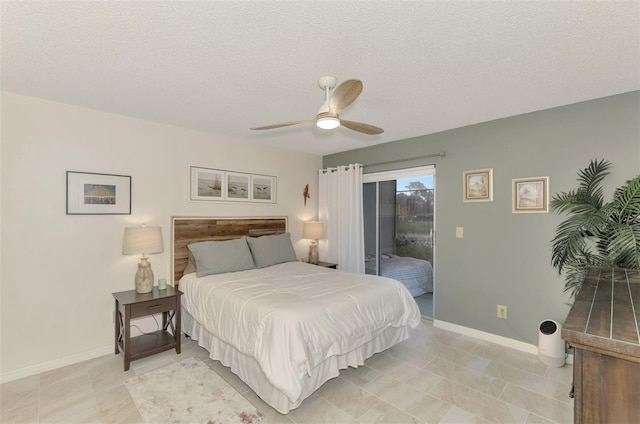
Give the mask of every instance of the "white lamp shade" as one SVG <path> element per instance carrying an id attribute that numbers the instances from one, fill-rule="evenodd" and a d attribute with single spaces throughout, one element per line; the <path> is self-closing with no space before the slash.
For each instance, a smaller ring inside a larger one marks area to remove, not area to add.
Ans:
<path id="1" fill-rule="evenodd" d="M 313 239 L 315 240 L 320 239 L 324 239 L 325 235 L 324 234 L 324 226 L 322 222 L 305 222 L 303 225 L 303 238 L 308 239 Z"/>
<path id="2" fill-rule="evenodd" d="M 139 254 L 148 254 L 163 253 L 163 244 L 161 227 L 125 227 L 124 232 L 122 254 L 126 255 Z"/>

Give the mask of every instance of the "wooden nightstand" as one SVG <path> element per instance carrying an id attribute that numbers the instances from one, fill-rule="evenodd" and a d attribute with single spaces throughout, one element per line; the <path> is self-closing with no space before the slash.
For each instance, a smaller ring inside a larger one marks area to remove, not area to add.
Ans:
<path id="1" fill-rule="evenodd" d="M 331 263 L 319 261 L 316 265 L 328 268 L 337 269 L 338 264 L 336 263 Z"/>
<path id="2" fill-rule="evenodd" d="M 140 294 L 133 290 L 113 293 L 115 300 L 115 354 L 122 353 L 124 358 L 124 371 L 128 370 L 132 361 L 174 348 L 176 349 L 176 353 L 180 354 L 181 348 L 181 328 L 180 297 L 183 293 L 171 286 L 164 290 L 159 290 L 156 286 L 151 293 Z M 153 315 L 162 312 L 162 328 L 154 332 L 134 337 L 130 337 L 130 320 L 134 318 Z M 172 332 L 168 331 L 170 326 Z"/>

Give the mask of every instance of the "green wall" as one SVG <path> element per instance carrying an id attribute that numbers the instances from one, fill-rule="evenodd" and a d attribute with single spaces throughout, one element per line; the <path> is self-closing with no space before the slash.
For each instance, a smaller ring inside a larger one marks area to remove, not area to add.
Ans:
<path id="1" fill-rule="evenodd" d="M 568 311 L 568 296 L 563 292 L 564 281 L 550 265 L 550 246 L 556 227 L 563 218 L 555 214 L 513 214 L 511 210 L 512 178 L 550 176 L 550 194 L 571 189 L 577 186 L 577 170 L 585 167 L 592 158 L 604 158 L 613 163 L 613 172 L 605 181 L 605 198 L 609 200 L 615 188 L 640 172 L 640 91 L 628 93 L 469 126 L 443 132 L 331 155 L 323 157 L 323 165 L 327 167 L 357 162 L 365 165 L 365 173 L 428 164 L 436 164 L 436 200 L 435 319 L 534 344 L 538 343 L 538 324 L 545 319 L 553 319 L 563 322 Z M 482 168 L 494 168 L 494 202 L 466 203 L 462 201 L 462 171 Z M 496 318 L 496 304 L 508 305 L 508 321 Z M 455 239 L 455 229 L 459 226 L 464 227 L 464 239 Z M 446 156 L 421 159 L 414 158 L 445 151 Z"/>

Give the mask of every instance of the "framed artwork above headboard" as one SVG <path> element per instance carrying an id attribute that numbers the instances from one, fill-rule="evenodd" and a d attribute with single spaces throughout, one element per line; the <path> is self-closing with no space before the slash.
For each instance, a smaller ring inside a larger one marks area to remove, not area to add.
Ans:
<path id="1" fill-rule="evenodd" d="M 188 262 L 188 244 L 196 241 L 225 240 L 237 239 L 243 236 L 255 237 L 285 233 L 288 228 L 288 217 L 217 217 L 195 216 L 171 216 L 171 274 L 174 286 L 177 286 L 179 281 Z"/>

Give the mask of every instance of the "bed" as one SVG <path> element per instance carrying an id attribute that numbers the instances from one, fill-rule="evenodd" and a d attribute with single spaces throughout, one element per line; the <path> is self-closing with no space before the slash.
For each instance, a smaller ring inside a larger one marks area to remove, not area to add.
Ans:
<path id="1" fill-rule="evenodd" d="M 425 260 L 408 257 L 402 257 L 392 254 L 380 254 L 380 275 L 386 277 L 401 281 L 414 297 L 433 292 L 433 269 L 431 263 Z M 376 275 L 376 255 L 367 255 L 365 262 L 365 273 Z"/>
<path id="2" fill-rule="evenodd" d="M 407 326 L 417 326 L 421 318 L 418 307 L 407 289 L 399 282 L 383 277 L 347 273 L 296 261 L 285 218 L 208 218 L 172 217 L 172 276 L 182 292 L 182 330 L 210 352 L 210 357 L 228 367 L 271 407 L 284 414 L 295 408 L 325 382 L 338 375 L 340 369 L 361 366 L 367 358 L 408 338 Z M 254 266 L 249 265 L 243 242 L 247 246 Z M 224 272 L 202 275 L 220 266 Z"/>

